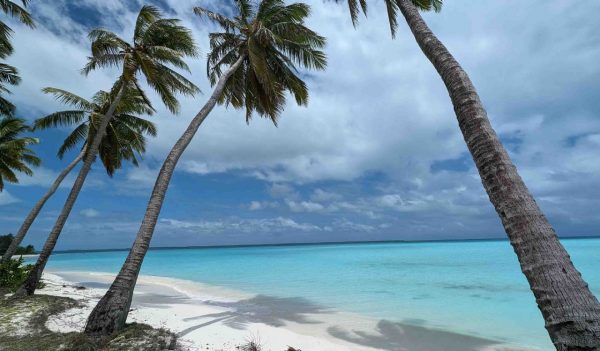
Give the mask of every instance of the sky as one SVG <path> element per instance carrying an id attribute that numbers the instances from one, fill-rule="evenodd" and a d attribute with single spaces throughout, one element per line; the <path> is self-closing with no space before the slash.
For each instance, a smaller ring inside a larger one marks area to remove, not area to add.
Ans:
<path id="1" fill-rule="evenodd" d="M 311 92 L 308 107 L 299 107 L 289 102 L 277 126 L 257 116 L 246 125 L 244 112 L 218 105 L 200 129 L 177 167 L 152 242 L 152 246 L 184 246 L 379 240 L 431 240 L 505 237 L 503 228 L 484 191 L 477 172 L 460 133 L 448 94 L 434 69 L 420 51 L 402 19 L 396 39 L 391 39 L 382 0 L 370 1 L 369 15 L 354 30 L 344 4 L 320 0 L 307 0 L 313 11 L 307 25 L 327 38 L 328 69 L 323 72 L 302 72 Z M 446 1 L 442 13 L 424 13 L 425 20 L 468 72 L 479 93 L 494 126 L 533 195 L 561 237 L 600 235 L 600 26 L 596 14 L 600 12 L 600 1 L 574 7 L 570 1 L 545 1 L 543 7 L 535 2 L 509 0 L 505 1 Z M 86 34 L 95 27 L 105 27 L 130 39 L 136 15 L 143 3 L 158 5 L 168 17 L 179 18 L 193 33 L 203 55 L 188 62 L 192 73 L 186 75 L 204 91 L 193 98 L 181 97 L 182 111 L 176 116 L 167 111 L 147 88 L 158 112 L 149 119 L 158 124 L 158 137 L 149 140 L 147 153 L 138 169 L 128 164 L 110 179 L 99 163 L 95 165 L 58 242 L 57 249 L 98 249 L 130 247 L 139 227 L 157 172 L 168 151 L 212 91 L 205 74 L 208 33 L 217 29 L 191 12 L 193 5 L 229 13 L 227 1 L 190 0 L 57 0 L 31 2 L 30 10 L 38 25 L 35 31 L 5 18 L 14 30 L 15 53 L 7 61 L 19 69 L 23 80 L 9 98 L 18 106 L 18 115 L 30 121 L 65 107 L 40 91 L 47 86 L 62 88 L 89 98 L 99 89 L 109 89 L 119 72 L 113 69 L 100 70 L 85 77 L 79 74 L 91 49 Z M 42 142 L 34 148 L 44 160 L 33 177 L 22 176 L 20 185 L 8 185 L 0 195 L 0 233 L 16 232 L 26 214 L 76 153 L 57 160 L 56 153 L 69 128 L 34 133 Z M 45 207 L 24 242 L 40 248 L 53 225 L 74 179 L 72 174 Z"/>

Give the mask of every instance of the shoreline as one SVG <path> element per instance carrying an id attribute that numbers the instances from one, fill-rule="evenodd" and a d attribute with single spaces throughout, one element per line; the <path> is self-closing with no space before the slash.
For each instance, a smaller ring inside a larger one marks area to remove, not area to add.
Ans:
<path id="1" fill-rule="evenodd" d="M 138 280 L 128 322 L 138 322 L 169 329 L 178 334 L 186 350 L 218 350 L 229 351 L 251 340 L 259 341 L 265 350 L 286 350 L 288 346 L 304 350 L 343 351 L 405 350 L 412 351 L 440 350 L 453 351 L 475 350 L 488 351 L 527 351 L 540 350 L 477 337 L 376 319 L 351 313 L 336 311 L 317 305 L 303 298 L 284 298 L 246 293 L 186 280 L 164 277 L 141 275 Z M 104 293 L 114 278 L 114 274 L 107 273 L 52 270 L 42 276 L 47 285 L 37 293 L 69 297 L 82 302 L 85 307 L 69 310 L 49 320 L 47 326 L 52 330 L 62 332 L 79 331 L 83 329 L 88 314 Z"/>

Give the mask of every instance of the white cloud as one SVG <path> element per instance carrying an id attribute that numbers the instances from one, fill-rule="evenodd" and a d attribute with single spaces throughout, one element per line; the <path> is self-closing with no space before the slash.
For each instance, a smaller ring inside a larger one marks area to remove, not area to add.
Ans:
<path id="1" fill-rule="evenodd" d="M 0 192 L 0 206 L 7 205 L 19 202 L 20 200 L 13 196 L 6 190 Z"/>
<path id="2" fill-rule="evenodd" d="M 290 200 L 299 199 L 300 195 L 291 185 L 285 184 L 280 184 L 274 183 L 276 184 L 272 184 L 269 190 L 269 194 L 274 198 L 280 198 Z"/>
<path id="3" fill-rule="evenodd" d="M 80 214 L 83 216 L 88 218 L 92 218 L 100 216 L 100 212 L 95 209 L 91 208 L 87 208 L 80 211 Z"/>
<path id="4" fill-rule="evenodd" d="M 467 154 L 467 170 L 455 171 L 450 169 L 433 172 L 431 166 L 438 161 L 459 159 L 467 152 L 443 83 L 414 41 L 405 24 L 401 22 L 397 40 L 391 41 L 382 2 L 372 2 L 368 19 L 363 19 L 357 30 L 352 29 L 346 6 L 329 1 L 307 0 L 314 9 L 309 25 L 328 38 L 329 67 L 326 71 L 305 75 L 311 92 L 309 107 L 298 108 L 290 101 L 277 129 L 267 120 L 256 117 L 247 126 L 242 112 L 218 106 L 209 116 L 181 160 L 178 171 L 199 175 L 230 172 L 273 182 L 268 192 L 275 201 L 255 201 L 242 206 L 252 211 L 276 209 L 311 216 L 363 216 L 369 220 L 387 221 L 398 217 L 415 230 L 446 231 L 454 220 L 476 231 L 492 231 L 500 227 Z M 600 41 L 593 14 L 600 11 L 600 2 L 578 8 L 570 7 L 565 17 L 565 2 L 547 1 L 541 15 L 537 4 L 512 1 L 498 3 L 448 2 L 440 14 L 428 13 L 423 16 L 470 74 L 500 136 L 504 139 L 526 183 L 539 200 L 543 209 L 563 223 L 598 223 L 597 211 L 600 185 L 599 106 L 596 96 L 598 92 Z M 57 86 L 85 96 L 110 87 L 118 73 L 114 70 L 99 71 L 86 78 L 78 73 L 90 51 L 85 27 L 65 16 L 67 0 L 32 3 L 31 10 L 40 20 L 36 31 L 14 24 L 16 53 L 8 61 L 19 68 L 24 79 L 11 98 L 32 115 L 50 112 L 61 106 L 39 91 L 43 86 Z M 161 161 L 210 93 L 202 60 L 190 61 L 193 81 L 202 87 L 205 95 L 182 99 L 182 113 L 175 118 L 165 111 L 154 93 L 150 95 L 159 111 L 153 120 L 158 124 L 159 138 L 149 141 L 147 161 L 140 169 L 132 169 L 114 188 L 147 193 L 153 184 Z M 129 39 L 135 16 L 131 2 L 84 0 L 86 6 L 120 16 L 104 16 L 102 23 Z M 170 13 L 192 29 L 204 54 L 207 49 L 207 33 L 214 28 L 200 20 L 189 11 L 193 5 L 226 6 L 224 2 L 164 0 L 174 9 Z M 49 186 L 57 171 L 40 168 L 35 178 L 23 179 L 23 185 Z M 363 184 L 350 194 L 325 184 Z M 375 174 L 378 181 L 369 180 Z"/>
<path id="5" fill-rule="evenodd" d="M 342 196 L 333 192 L 323 190 L 319 188 L 318 188 L 313 191 L 313 192 L 310 198 L 314 201 L 319 202 L 325 202 L 329 201 L 338 200 L 342 198 Z"/>
<path id="6" fill-rule="evenodd" d="M 309 201 L 302 201 L 298 202 L 292 201 L 287 201 L 286 203 L 290 209 L 294 212 L 320 212 L 326 209 L 324 206 L 318 203 Z"/>
<path id="7" fill-rule="evenodd" d="M 280 232 L 288 230 L 307 231 L 313 232 L 323 230 L 319 226 L 307 223 L 300 223 L 290 218 L 280 217 L 275 218 L 255 219 L 245 219 L 229 218 L 218 221 L 186 221 L 174 219 L 164 219 L 160 220 L 161 226 L 189 230 L 198 233 L 208 233 L 215 234 L 225 232 L 250 233 L 257 233 Z"/>
<path id="8" fill-rule="evenodd" d="M 279 203 L 272 201 L 250 201 L 252 202 L 248 205 L 248 209 L 251 211 L 255 211 L 267 209 L 272 208 L 270 209 L 279 207 Z"/>

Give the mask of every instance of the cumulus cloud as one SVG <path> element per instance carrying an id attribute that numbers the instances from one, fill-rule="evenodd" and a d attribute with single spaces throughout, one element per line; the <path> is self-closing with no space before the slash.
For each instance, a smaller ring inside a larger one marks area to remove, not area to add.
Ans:
<path id="1" fill-rule="evenodd" d="M 318 203 L 310 201 L 302 201 L 298 202 L 292 201 L 288 201 L 286 202 L 289 208 L 294 212 L 320 212 L 326 209 L 324 206 Z"/>
<path id="2" fill-rule="evenodd" d="M 172 227 L 178 229 L 184 229 L 193 230 L 194 233 L 216 233 L 225 232 L 254 233 L 279 232 L 288 230 L 307 231 L 319 231 L 323 230 L 321 227 L 307 223 L 300 223 L 290 218 L 279 217 L 275 218 L 255 219 L 228 219 L 220 221 L 185 221 L 173 219 L 162 219 L 160 222 L 163 227 Z"/>
<path id="3" fill-rule="evenodd" d="M 280 207 L 278 203 L 274 201 L 251 201 L 249 205 L 248 204 L 248 209 L 251 211 L 255 211 L 267 209 L 271 208 L 275 208 Z"/>
<path id="4" fill-rule="evenodd" d="M 2 191 L 4 192 L 0 192 L 0 206 L 12 204 L 20 201 L 20 200 L 13 196 L 6 190 Z"/>
<path id="5" fill-rule="evenodd" d="M 303 73 L 312 94 L 307 108 L 288 105 L 277 128 L 268 121 L 257 117 L 247 126 L 242 112 L 217 106 L 202 127 L 180 162 L 177 172 L 201 181 L 212 175 L 234 176 L 240 183 L 251 179 L 254 187 L 266 189 L 264 198 L 250 197 L 241 199 L 234 208 L 306 224 L 316 232 L 352 226 L 341 219 L 350 217 L 364 232 L 383 233 L 390 237 L 498 236 L 503 231 L 489 203 L 457 125 L 447 92 L 431 64 L 425 59 L 402 20 L 396 41 L 390 39 L 385 10 L 380 1 L 374 3 L 356 31 L 352 28 L 346 7 L 332 1 L 306 0 L 314 9 L 309 25 L 328 38 L 329 67 L 326 72 Z M 524 179 L 551 221 L 566 234 L 592 233 L 600 224 L 597 208 L 600 195 L 600 106 L 597 83 L 600 79 L 600 34 L 593 14 L 600 11 L 600 2 L 577 8 L 560 1 L 545 2 L 543 15 L 536 4 L 512 0 L 503 2 L 448 2 L 441 13 L 423 14 L 427 22 L 467 70 L 478 89 L 492 121 Z M 119 72 L 105 69 L 85 78 L 78 74 L 90 50 L 85 34 L 90 28 L 102 24 L 129 39 L 141 1 L 87 0 L 79 2 L 85 13 L 119 13 L 119 16 L 74 16 L 73 1 L 58 0 L 51 2 L 32 2 L 31 9 L 40 24 L 35 31 L 14 23 L 16 52 L 8 61 L 20 68 L 24 82 L 15 89 L 14 101 L 33 116 L 55 110 L 60 105 L 39 91 L 43 86 L 56 86 L 90 97 L 97 89 L 108 89 Z M 181 99 L 181 115 L 172 117 L 149 90 L 158 110 L 155 120 L 160 135 L 149 143 L 144 167 L 128 170 L 125 176 L 115 180 L 115 190 L 147 195 L 153 183 L 161 161 L 206 99 L 206 95 Z M 204 0 L 162 0 L 161 5 L 191 28 L 204 54 L 208 48 L 207 33 L 215 27 L 191 14 L 190 7 L 200 5 L 226 10 L 227 3 Z M 190 61 L 193 79 L 207 95 L 211 90 L 204 75 L 204 61 Z M 26 185 L 45 184 L 57 170 L 44 170 Z M 199 223 L 188 212 L 167 217 L 187 223 Z M 216 207 L 211 210 L 228 219 L 229 214 Z M 260 219 L 247 225 L 257 227 Z"/>
<path id="6" fill-rule="evenodd" d="M 100 216 L 100 212 L 97 210 L 92 208 L 88 208 L 80 211 L 80 214 L 85 217 L 90 218 L 92 218 Z"/>

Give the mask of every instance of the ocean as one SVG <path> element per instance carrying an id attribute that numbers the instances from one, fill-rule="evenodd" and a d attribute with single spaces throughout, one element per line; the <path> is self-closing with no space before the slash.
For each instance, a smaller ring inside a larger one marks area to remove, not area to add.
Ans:
<path id="1" fill-rule="evenodd" d="M 499 241 L 464 241 L 397 243 L 367 243 L 204 248 L 156 249 L 149 252 L 144 262 L 142 274 L 184 279 L 249 293 L 285 298 L 302 298 L 325 308 L 361 314 L 370 317 L 439 329 L 549 350 L 554 349 L 545 330 L 543 320 L 509 242 Z M 58 253 L 53 255 L 47 267 L 55 271 L 80 271 L 117 272 L 126 257 L 127 251 L 106 251 L 100 252 Z M 562 240 L 576 265 L 596 296 L 600 295 L 600 238 Z"/>

